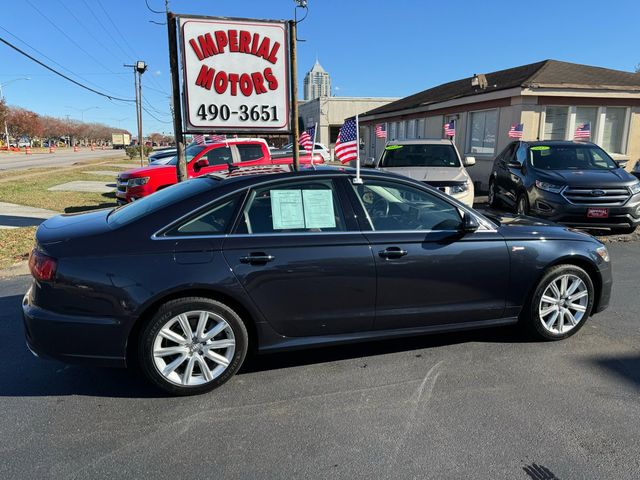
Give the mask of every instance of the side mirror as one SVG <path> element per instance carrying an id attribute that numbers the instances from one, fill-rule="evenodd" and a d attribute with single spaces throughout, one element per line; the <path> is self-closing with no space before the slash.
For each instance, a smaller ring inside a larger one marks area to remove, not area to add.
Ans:
<path id="1" fill-rule="evenodd" d="M 373 168 L 375 164 L 375 160 L 373 157 L 369 157 L 365 159 L 364 166 L 369 168 Z"/>
<path id="2" fill-rule="evenodd" d="M 463 216 L 461 228 L 461 232 L 464 234 L 472 233 L 478 230 L 479 226 L 480 226 L 476 218 L 472 215 L 466 212 L 465 212 Z"/>
<path id="3" fill-rule="evenodd" d="M 508 162 L 508 166 L 509 168 L 513 168 L 519 170 L 523 169 L 522 168 L 522 164 L 514 160 L 512 160 Z"/>
<path id="4" fill-rule="evenodd" d="M 208 160 L 205 158 L 201 158 L 195 162 L 194 167 L 193 167 L 195 172 L 197 172 L 208 165 Z"/>
<path id="5" fill-rule="evenodd" d="M 620 168 L 625 169 L 627 165 L 628 161 L 626 160 L 616 160 L 615 162 L 618 166 Z"/>
<path id="6" fill-rule="evenodd" d="M 463 161 L 465 167 L 469 167 L 475 165 L 476 163 L 476 158 L 472 156 L 467 156 L 466 158 L 465 156 L 464 163 Z"/>

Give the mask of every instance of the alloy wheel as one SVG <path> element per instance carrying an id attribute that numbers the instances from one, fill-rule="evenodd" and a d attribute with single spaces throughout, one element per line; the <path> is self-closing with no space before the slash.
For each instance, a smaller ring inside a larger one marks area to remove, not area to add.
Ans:
<path id="1" fill-rule="evenodd" d="M 540 300 L 538 311 L 540 320 L 544 329 L 548 332 L 555 335 L 565 334 L 577 326 L 582 320 L 586 312 L 589 300 L 589 291 L 584 281 L 575 274 L 564 274 L 553 279 L 546 288 Z"/>
<path id="2" fill-rule="evenodd" d="M 158 332 L 153 342 L 153 361 L 158 372 L 171 383 L 183 386 L 194 386 L 206 384 L 218 377 L 225 371 L 232 361 L 236 346 L 236 342 L 232 328 L 222 316 L 213 312 L 201 310 L 194 310 L 177 315 L 168 320 Z"/>

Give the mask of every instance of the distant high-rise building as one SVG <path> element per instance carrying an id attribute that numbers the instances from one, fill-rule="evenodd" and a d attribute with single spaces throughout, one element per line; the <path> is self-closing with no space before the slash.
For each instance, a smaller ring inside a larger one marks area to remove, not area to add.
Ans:
<path id="1" fill-rule="evenodd" d="M 306 75 L 304 79 L 304 100 L 307 101 L 323 96 L 330 96 L 331 92 L 330 77 L 317 60 L 312 68 Z"/>

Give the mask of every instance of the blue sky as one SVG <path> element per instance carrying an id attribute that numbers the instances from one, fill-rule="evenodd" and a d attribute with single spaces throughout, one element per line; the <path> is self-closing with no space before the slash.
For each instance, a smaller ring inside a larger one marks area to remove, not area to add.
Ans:
<path id="1" fill-rule="evenodd" d="M 637 0 L 620 0 L 605 2 L 599 0 L 518 2 L 497 0 L 482 3 L 462 0 L 448 4 L 431 0 L 377 0 L 361 1 L 309 0 L 309 16 L 299 27 L 299 37 L 307 41 L 298 44 L 300 81 L 317 57 L 331 75 L 336 94 L 342 96 L 404 96 L 447 81 L 550 58 L 631 71 L 640 61 L 637 32 L 640 4 Z M 144 0 L 6 0 L 0 12 L 0 35 L 57 68 L 44 54 L 81 77 L 93 87 L 123 97 L 134 98 L 132 72 L 121 65 L 138 59 L 144 59 L 150 66 L 143 78 L 145 102 L 150 113 L 144 113 L 144 132 L 171 132 L 168 94 L 170 90 L 166 27 L 152 24 L 148 20 L 163 21 L 163 17 L 147 10 Z M 31 80 L 14 82 L 4 88 L 8 102 L 43 114 L 97 121 L 135 131 L 134 106 L 112 102 L 85 91 L 57 77 L 0 43 L 0 84 L 27 75 Z M 294 0 L 171 0 L 169 8 L 179 13 L 258 18 L 288 19 L 293 17 Z M 152 8 L 163 9 L 164 0 L 148 0 Z M 40 53 L 20 42 L 6 31 L 19 37 Z"/>

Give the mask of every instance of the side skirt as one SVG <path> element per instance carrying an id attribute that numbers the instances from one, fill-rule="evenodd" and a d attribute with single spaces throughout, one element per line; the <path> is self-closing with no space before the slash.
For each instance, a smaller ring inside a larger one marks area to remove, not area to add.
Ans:
<path id="1" fill-rule="evenodd" d="M 379 340 L 449 332 L 461 331 L 501 326 L 512 325 L 518 323 L 518 317 L 508 317 L 499 319 L 443 325 L 438 325 L 415 328 L 411 328 L 377 331 L 356 332 L 336 335 L 332 335 L 301 337 L 287 337 L 278 335 L 265 323 L 257 323 L 259 343 L 258 353 L 267 353 L 286 350 L 290 350 L 363 342 L 373 340 Z"/>

